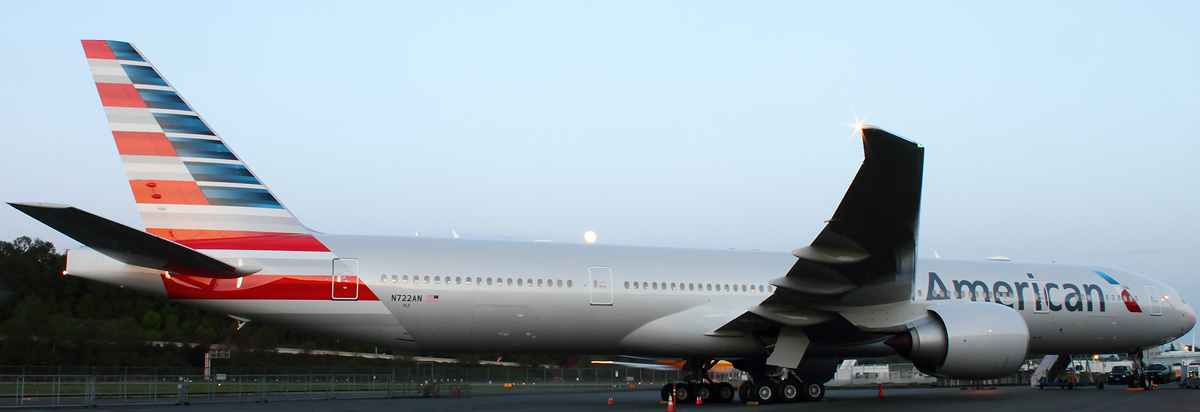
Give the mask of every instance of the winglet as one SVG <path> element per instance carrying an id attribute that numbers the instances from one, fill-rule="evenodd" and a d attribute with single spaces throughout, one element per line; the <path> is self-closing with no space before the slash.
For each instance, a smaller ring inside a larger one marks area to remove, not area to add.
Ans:
<path id="1" fill-rule="evenodd" d="M 127 264 L 194 276 L 214 278 L 237 278 L 258 272 L 262 268 L 250 266 L 235 267 L 190 248 L 67 205 L 40 203 L 8 203 L 15 208 L 89 247 L 107 256 Z"/>
<path id="2" fill-rule="evenodd" d="M 911 283 L 915 269 L 915 259 L 922 180 L 924 147 L 874 127 L 863 128 L 864 161 L 833 216 L 811 245 L 793 252 L 799 259 L 787 276 L 818 279 L 831 283 L 846 283 L 858 286 L 840 300 L 847 304 L 872 304 L 898 301 L 911 298 Z M 800 290 L 806 293 L 826 294 L 816 291 Z"/>

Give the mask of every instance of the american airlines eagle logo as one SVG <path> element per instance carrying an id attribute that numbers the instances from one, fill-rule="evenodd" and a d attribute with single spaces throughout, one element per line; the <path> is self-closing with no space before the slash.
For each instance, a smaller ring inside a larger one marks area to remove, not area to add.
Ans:
<path id="1" fill-rule="evenodd" d="M 1110 276 L 1100 271 L 1093 271 L 1111 284 L 1115 285 L 1120 292 L 1119 297 L 1126 307 L 1128 311 L 1135 313 L 1142 313 L 1141 309 L 1130 292 L 1130 288 L 1126 286 L 1122 285 Z"/>
<path id="2" fill-rule="evenodd" d="M 1126 308 L 1131 312 L 1140 313 L 1142 311 L 1137 303 L 1129 291 L 1130 290 L 1127 286 L 1119 285 L 1118 288 L 1120 291 L 1120 297 L 1121 301 L 1125 304 Z"/>

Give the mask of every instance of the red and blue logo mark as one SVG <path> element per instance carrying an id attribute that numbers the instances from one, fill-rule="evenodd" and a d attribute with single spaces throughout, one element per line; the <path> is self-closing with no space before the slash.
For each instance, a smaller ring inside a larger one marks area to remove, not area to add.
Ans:
<path id="1" fill-rule="evenodd" d="M 1105 273 L 1098 271 L 1093 271 L 1104 279 L 1109 283 L 1117 286 L 1120 291 L 1120 298 L 1130 312 L 1137 313 L 1141 313 L 1142 311 L 1130 292 L 1128 287 L 1121 285 L 1114 279 Z"/>

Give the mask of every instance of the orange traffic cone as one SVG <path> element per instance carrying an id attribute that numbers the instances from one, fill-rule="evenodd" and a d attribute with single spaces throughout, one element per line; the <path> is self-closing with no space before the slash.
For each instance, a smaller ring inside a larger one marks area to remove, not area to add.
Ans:
<path id="1" fill-rule="evenodd" d="M 675 385 L 672 385 L 671 395 L 668 400 L 668 405 L 667 412 L 676 412 L 676 407 L 675 403 L 676 399 L 676 389 Z"/>
<path id="2" fill-rule="evenodd" d="M 614 403 L 613 399 L 612 397 L 608 397 L 608 401 L 607 404 L 609 405 L 613 405 Z"/>
<path id="3" fill-rule="evenodd" d="M 702 405 L 702 399 L 699 393 L 696 393 L 695 398 L 696 396 L 696 405 Z"/>
<path id="4" fill-rule="evenodd" d="M 882 383 L 880 383 L 878 387 L 878 396 L 879 398 L 883 398 L 884 396 L 883 392 Z"/>

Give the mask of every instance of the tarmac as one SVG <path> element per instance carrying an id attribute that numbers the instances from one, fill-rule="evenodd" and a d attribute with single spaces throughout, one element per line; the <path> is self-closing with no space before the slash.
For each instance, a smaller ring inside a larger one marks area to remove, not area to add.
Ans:
<path id="1" fill-rule="evenodd" d="M 1104 389 L 1035 389 L 1027 387 L 1000 387 L 993 389 L 923 388 L 885 389 L 881 399 L 877 389 L 830 389 L 824 401 L 810 403 L 748 405 L 740 403 L 694 405 L 688 404 L 676 406 L 679 412 L 724 411 L 923 411 L 1010 412 L 1019 411 L 1200 411 L 1200 390 L 1180 389 L 1175 383 L 1147 391 L 1130 391 L 1121 386 L 1109 386 Z M 135 406 L 100 406 L 96 408 L 35 408 L 42 411 L 112 411 L 116 412 L 159 411 L 213 412 L 231 410 L 261 412 L 342 411 L 349 412 L 446 411 L 667 411 L 667 405 L 660 403 L 658 391 L 573 394 L 538 394 L 452 398 L 416 398 L 337 400 L 281 401 L 265 403 L 196 403 L 186 406 L 155 405 Z"/>

